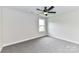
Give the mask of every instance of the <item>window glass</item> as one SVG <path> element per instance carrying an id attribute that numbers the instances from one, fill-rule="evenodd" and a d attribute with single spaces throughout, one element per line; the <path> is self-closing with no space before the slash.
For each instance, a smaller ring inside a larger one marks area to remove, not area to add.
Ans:
<path id="1" fill-rule="evenodd" d="M 39 32 L 44 32 L 45 30 L 45 19 L 39 19 Z"/>

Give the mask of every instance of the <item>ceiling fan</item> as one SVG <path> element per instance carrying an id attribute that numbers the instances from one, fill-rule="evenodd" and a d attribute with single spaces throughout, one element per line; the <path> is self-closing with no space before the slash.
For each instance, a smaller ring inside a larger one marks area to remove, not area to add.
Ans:
<path id="1" fill-rule="evenodd" d="M 49 7 L 44 7 L 44 9 L 42 10 L 38 8 L 37 9 L 38 11 L 42 11 L 45 16 L 47 16 L 49 12 L 50 13 L 55 13 L 53 14 L 57 13 L 54 11 L 50 11 L 55 8 L 53 7 L 55 6 L 50 6 L 52 7 L 47 8 Z"/>

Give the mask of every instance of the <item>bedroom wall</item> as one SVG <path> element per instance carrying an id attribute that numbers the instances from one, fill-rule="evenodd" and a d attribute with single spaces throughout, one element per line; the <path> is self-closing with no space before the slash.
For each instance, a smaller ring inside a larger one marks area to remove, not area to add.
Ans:
<path id="1" fill-rule="evenodd" d="M 39 17 L 37 15 L 30 13 L 25 13 L 25 12 L 10 8 L 3 8 L 3 24 L 4 22 L 3 27 L 3 38 L 4 46 L 12 44 L 19 42 L 25 41 L 33 38 L 38 37 L 45 36 L 46 34 L 46 32 L 39 33 L 38 28 L 38 21 Z"/>
<path id="2" fill-rule="evenodd" d="M 50 36 L 60 39 L 65 40 L 79 44 L 79 9 L 65 13 L 61 15 L 50 17 L 49 20 L 48 25 L 49 23 L 48 27 L 48 31 Z"/>
<path id="3" fill-rule="evenodd" d="M 2 46 L 3 42 L 1 41 L 3 41 L 2 36 L 2 9 L 0 7 L 0 52 L 2 50 Z"/>

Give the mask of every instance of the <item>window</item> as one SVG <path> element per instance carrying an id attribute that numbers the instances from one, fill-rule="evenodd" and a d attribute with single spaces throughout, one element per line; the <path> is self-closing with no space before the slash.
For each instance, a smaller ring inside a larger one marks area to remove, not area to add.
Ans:
<path id="1" fill-rule="evenodd" d="M 45 19 L 39 19 L 39 32 L 44 32 L 45 30 Z"/>

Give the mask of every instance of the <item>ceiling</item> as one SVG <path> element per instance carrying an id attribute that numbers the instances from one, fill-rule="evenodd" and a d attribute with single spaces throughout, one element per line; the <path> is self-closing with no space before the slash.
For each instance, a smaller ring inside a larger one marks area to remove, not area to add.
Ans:
<path id="1" fill-rule="evenodd" d="M 43 9 L 45 7 L 43 6 L 18 6 L 14 7 L 10 7 L 12 8 L 16 8 L 14 9 L 20 10 L 25 12 L 37 14 L 41 14 L 41 12 L 37 10 L 36 9 L 36 8 Z M 79 8 L 78 6 L 55 6 L 55 9 L 54 7 L 53 11 L 56 11 L 56 14 L 54 15 L 59 15 L 63 13 L 66 13 L 71 11 L 76 10 Z M 49 16 L 53 15 L 55 14 L 51 14 Z M 49 6 L 48 7 L 49 9 Z M 52 11 L 52 10 L 51 10 L 51 11 Z"/>

